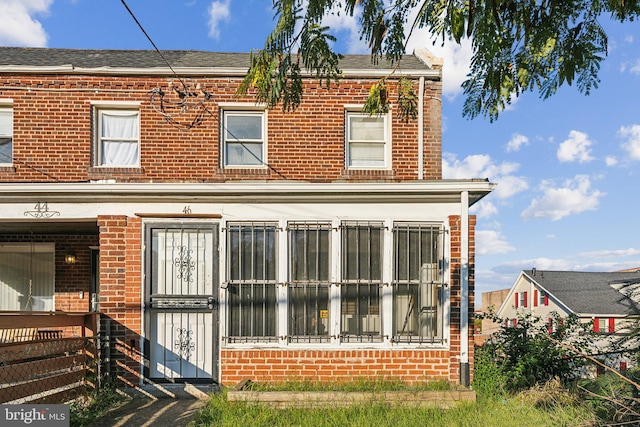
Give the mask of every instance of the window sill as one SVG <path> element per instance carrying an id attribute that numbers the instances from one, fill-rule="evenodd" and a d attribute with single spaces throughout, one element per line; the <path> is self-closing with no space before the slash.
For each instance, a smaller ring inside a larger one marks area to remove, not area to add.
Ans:
<path id="1" fill-rule="evenodd" d="M 144 175 L 144 168 L 140 167 L 111 167 L 93 166 L 88 169 L 88 173 L 92 175 L 103 175 L 107 174 L 111 175 L 116 174 L 139 175 Z"/>
<path id="2" fill-rule="evenodd" d="M 7 165 L 0 165 L 0 173 L 14 173 L 16 172 L 16 168 L 15 166 Z"/>
<path id="3" fill-rule="evenodd" d="M 271 174 L 271 170 L 265 167 L 264 168 L 248 167 L 226 167 L 224 168 L 218 169 L 217 173 L 221 175 L 234 176 L 268 176 Z"/>
<path id="4" fill-rule="evenodd" d="M 360 179 L 382 178 L 389 179 L 393 179 L 396 175 L 396 171 L 393 169 L 344 169 L 341 174 L 341 178 Z"/>

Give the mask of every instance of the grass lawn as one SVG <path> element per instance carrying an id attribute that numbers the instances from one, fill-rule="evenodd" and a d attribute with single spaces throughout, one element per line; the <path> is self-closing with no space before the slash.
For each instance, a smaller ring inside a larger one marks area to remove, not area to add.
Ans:
<path id="1" fill-rule="evenodd" d="M 454 408 L 447 410 L 424 408 L 393 407 L 383 403 L 376 403 L 356 406 L 348 408 L 277 409 L 262 405 L 252 405 L 241 402 L 227 402 L 224 392 L 213 396 L 207 406 L 201 410 L 190 426 L 314 426 L 374 426 L 378 427 L 421 426 L 480 426 L 497 427 L 586 426 L 595 425 L 594 415 L 584 407 L 577 404 L 541 404 L 524 395 L 520 395 L 506 399 L 479 399 L 474 403 L 464 403 Z"/>

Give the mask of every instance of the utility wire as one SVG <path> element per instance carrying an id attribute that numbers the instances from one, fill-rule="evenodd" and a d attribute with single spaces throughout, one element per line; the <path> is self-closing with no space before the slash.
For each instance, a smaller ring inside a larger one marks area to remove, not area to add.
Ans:
<path id="1" fill-rule="evenodd" d="M 187 86 L 174 70 L 170 63 L 165 57 L 141 24 L 127 4 L 125 0 L 121 0 L 122 3 L 136 23 L 140 29 L 169 68 L 175 77 L 179 80 L 187 94 L 190 93 Z M 218 122 L 224 132 L 226 132 L 236 140 L 250 154 L 259 161 L 280 176 L 286 180 L 288 178 L 272 166 L 261 159 L 250 150 L 231 132 L 225 127 L 219 116 L 213 113 L 202 103 L 201 107 Z"/>
<path id="2" fill-rule="evenodd" d="M 9 156 L 3 153 L 0 153 L 3 157 L 9 160 L 13 163 L 17 163 L 27 168 L 39 173 L 52 179 L 56 182 L 60 182 L 60 180 L 54 176 L 44 171 L 34 167 L 23 161 L 11 156 Z"/>

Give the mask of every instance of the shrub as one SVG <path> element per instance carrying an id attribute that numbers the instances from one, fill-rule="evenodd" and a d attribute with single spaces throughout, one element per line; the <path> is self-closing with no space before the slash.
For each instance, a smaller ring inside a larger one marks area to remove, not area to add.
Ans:
<path id="1" fill-rule="evenodd" d="M 499 331 L 485 343 L 476 361 L 476 375 L 480 374 L 480 387 L 488 387 L 498 393 L 502 385 L 506 391 L 515 392 L 543 384 L 556 378 L 565 383 L 581 377 L 585 363 L 584 358 L 562 346 L 558 342 L 570 343 L 572 347 L 583 350 L 587 348 L 591 333 L 587 325 L 581 323 L 577 317 L 561 318 L 554 314 L 550 323 L 530 314 L 526 314 L 518 317 L 515 326 L 506 326 L 501 319 L 493 319 L 502 325 Z M 493 379 L 486 376 L 497 375 L 496 370 L 501 375 Z M 486 374 L 481 371 L 488 370 Z"/>

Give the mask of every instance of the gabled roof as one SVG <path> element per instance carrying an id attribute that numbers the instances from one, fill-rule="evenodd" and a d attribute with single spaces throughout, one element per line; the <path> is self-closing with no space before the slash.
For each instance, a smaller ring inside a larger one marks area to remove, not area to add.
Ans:
<path id="1" fill-rule="evenodd" d="M 112 71 L 136 73 L 173 74 L 166 62 L 178 73 L 188 71 L 206 74 L 245 75 L 250 63 L 250 53 L 215 52 L 188 50 L 161 50 L 162 56 L 154 50 L 114 50 L 0 47 L 0 72 L 19 72 L 38 71 L 53 73 L 88 71 L 99 72 L 105 74 Z M 400 62 L 399 70 L 404 74 L 427 75 L 437 77 L 440 71 L 434 68 L 442 64 L 426 50 L 419 50 L 413 55 L 405 55 Z M 372 63 L 370 55 L 345 55 L 338 66 L 347 74 L 353 74 L 358 71 L 365 75 L 369 74 L 388 73 L 394 66 L 382 59 L 376 64 Z"/>
<path id="2" fill-rule="evenodd" d="M 524 270 L 523 273 L 540 287 L 565 305 L 578 315 L 620 315 L 639 314 L 640 307 L 628 299 L 616 289 L 625 284 L 640 283 L 640 272 L 587 272 L 534 270 Z"/>

